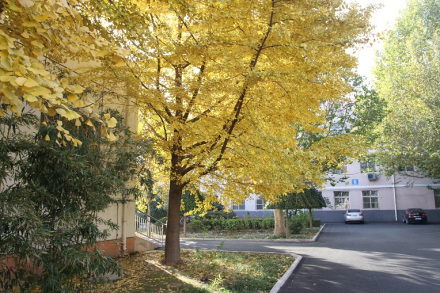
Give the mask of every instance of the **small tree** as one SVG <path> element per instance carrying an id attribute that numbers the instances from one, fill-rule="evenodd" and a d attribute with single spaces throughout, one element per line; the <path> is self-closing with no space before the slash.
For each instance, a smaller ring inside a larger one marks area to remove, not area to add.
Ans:
<path id="1" fill-rule="evenodd" d="M 305 189 L 302 193 L 293 193 L 289 196 L 292 203 L 295 209 L 309 209 L 309 220 L 310 228 L 314 227 L 313 226 L 313 218 L 312 209 L 325 207 L 326 205 L 325 199 L 322 197 L 322 193 L 315 188 Z"/>
<path id="2" fill-rule="evenodd" d="M 312 208 L 321 208 L 327 206 L 321 192 L 316 189 L 317 188 L 311 187 L 313 188 L 306 189 L 300 193 L 290 193 L 286 196 L 280 197 L 280 201 L 275 203 L 270 204 L 266 207 L 274 209 L 282 215 L 282 210 L 285 209 L 286 219 L 286 225 L 285 229 L 286 237 L 289 237 L 289 209 L 309 209 L 309 218 L 310 228 L 314 227 L 313 226 L 313 221 Z"/>
<path id="3" fill-rule="evenodd" d="M 121 139 L 113 142 L 103 139 L 100 134 L 85 126 L 77 127 L 71 122 L 61 120 L 57 123 L 64 127 L 59 129 L 49 126 L 33 127 L 39 131 L 33 139 L 23 135 L 23 128 L 18 127 L 29 120 L 12 115 L 0 119 L 1 136 L 0 141 L 2 174 L 0 180 L 4 183 L 9 179 L 13 179 L 13 183 L 3 184 L 0 193 L 0 238 L 0 284 L 6 289 L 18 284 L 22 290 L 38 287 L 44 292 L 77 292 L 83 289 L 84 284 L 78 280 L 90 279 L 96 281 L 108 272 L 118 273 L 119 269 L 116 262 L 95 247 L 95 244 L 109 236 L 109 230 L 117 228 L 116 224 L 99 216 L 110 204 L 126 202 L 133 194 L 137 195 L 137 189 L 126 184 L 130 180 L 136 177 L 136 158 L 142 150 L 132 136 L 131 132 L 119 123 L 115 131 Z M 62 144 L 56 141 L 60 129 L 69 130 L 69 134 L 79 138 L 82 143 L 75 147 L 72 142 Z M 117 116 L 121 123 L 122 118 Z"/>

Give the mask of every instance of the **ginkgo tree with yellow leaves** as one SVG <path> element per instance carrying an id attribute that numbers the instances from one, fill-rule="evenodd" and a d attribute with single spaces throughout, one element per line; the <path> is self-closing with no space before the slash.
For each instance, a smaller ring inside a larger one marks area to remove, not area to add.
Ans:
<path id="1" fill-rule="evenodd" d="M 80 1 L 68 1 L 52 0 L 48 1 L 28 0 L 2 0 L 0 7 L 0 104 L 6 107 L 0 108 L 0 117 L 5 115 L 4 111 L 10 111 L 16 115 L 20 116 L 25 104 L 32 108 L 36 109 L 45 117 L 60 117 L 75 121 L 77 127 L 84 123 L 92 127 L 96 125 L 102 126 L 102 133 L 112 140 L 116 139 L 109 129 L 115 126 L 116 119 L 107 116 L 104 122 L 92 109 L 97 105 L 97 100 L 91 100 L 89 95 L 85 94 L 85 88 L 94 83 L 93 77 L 77 70 L 78 64 L 94 62 L 95 66 L 106 56 L 116 65 L 120 59 L 123 52 L 120 47 L 112 45 L 109 41 L 98 35 L 80 13 L 78 9 Z M 78 146 L 81 142 L 68 134 L 59 121 L 57 127 L 60 132 L 59 143 L 71 142 Z"/>
<path id="2" fill-rule="evenodd" d="M 323 100 L 339 99 L 350 90 L 344 78 L 348 69 L 356 66 L 356 59 L 348 50 L 369 41 L 369 18 L 375 7 L 362 8 L 356 4 L 348 4 L 341 0 L 300 0 L 174 1 L 121 1 L 90 1 L 86 4 L 91 21 L 97 25 L 101 25 L 102 35 L 110 36 L 125 49 L 131 52 L 123 68 L 110 68 L 128 81 L 130 94 L 137 98 L 141 113 L 145 136 L 155 138 L 155 147 L 168 157 L 169 199 L 168 225 L 165 252 L 165 262 L 171 265 L 180 261 L 179 220 L 182 193 L 188 185 L 196 185 L 208 196 L 220 195 L 225 200 L 241 201 L 250 193 L 258 193 L 268 199 L 287 192 L 301 191 L 311 181 L 317 185 L 323 183 L 323 166 L 339 162 L 342 156 L 354 155 L 355 141 L 351 136 L 328 137 L 307 148 L 302 147 L 299 141 L 303 132 L 321 132 L 325 130 L 315 125 L 322 124 L 324 116 L 320 107 Z"/>

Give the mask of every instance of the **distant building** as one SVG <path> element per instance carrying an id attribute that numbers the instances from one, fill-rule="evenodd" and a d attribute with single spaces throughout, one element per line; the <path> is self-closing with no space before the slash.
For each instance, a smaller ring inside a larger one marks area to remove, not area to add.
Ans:
<path id="1" fill-rule="evenodd" d="M 395 175 L 388 178 L 380 172 L 380 168 L 369 162 L 355 162 L 345 166 L 340 170 L 335 170 L 328 175 L 335 180 L 332 185 L 330 181 L 321 191 L 323 196 L 327 203 L 327 208 L 314 210 L 314 216 L 325 222 L 344 222 L 343 211 L 348 208 L 358 208 L 364 210 L 365 222 L 387 222 L 402 221 L 403 212 L 408 208 L 422 208 L 428 212 L 428 222 L 440 222 L 440 183 L 428 178 L 424 178 L 417 174 L 412 167 L 402 167 Z M 272 214 L 272 210 L 264 210 L 264 201 L 255 195 L 251 195 L 247 200 L 239 204 L 233 204 L 233 209 L 239 217 L 250 216 L 267 216 Z"/>

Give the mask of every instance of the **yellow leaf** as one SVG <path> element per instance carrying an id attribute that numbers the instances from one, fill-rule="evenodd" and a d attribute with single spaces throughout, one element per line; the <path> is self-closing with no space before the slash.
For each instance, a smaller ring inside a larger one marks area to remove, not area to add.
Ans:
<path id="1" fill-rule="evenodd" d="M 95 56 L 100 57 L 102 57 L 108 54 L 108 51 L 106 50 L 101 50 L 97 52 L 96 51 Z"/>
<path id="2" fill-rule="evenodd" d="M 117 122 L 117 121 L 113 116 L 111 119 L 106 121 L 107 122 L 107 126 L 110 128 L 112 128 L 116 126 Z"/>
<path id="3" fill-rule="evenodd" d="M 78 85 L 76 85 L 74 86 L 74 90 L 73 92 L 77 94 L 82 93 L 84 90 L 84 88 Z"/>
<path id="4" fill-rule="evenodd" d="M 64 117 L 66 113 L 66 111 L 65 110 L 61 108 L 57 108 L 55 111 L 60 115 Z"/>
<path id="5" fill-rule="evenodd" d="M 35 87 L 39 85 L 36 81 L 30 78 L 28 78 L 24 84 L 24 86 L 29 87 Z"/>
<path id="6" fill-rule="evenodd" d="M 75 112 L 70 110 L 66 110 L 66 112 L 64 116 L 65 117 L 69 120 L 71 120 L 79 118 L 80 116 L 79 114 Z"/>
<path id="7" fill-rule="evenodd" d="M 77 100 L 74 104 L 75 107 L 84 107 L 85 106 L 85 102 L 81 100 Z"/>
<path id="8" fill-rule="evenodd" d="M 4 76 L 0 76 L 0 82 L 8 82 L 15 81 L 16 77 L 14 76 L 6 75 L 2 75 Z"/>
<path id="9" fill-rule="evenodd" d="M 76 119 L 75 124 L 75 126 L 79 127 L 80 125 L 81 127 L 81 123 L 80 119 Z"/>
<path id="10" fill-rule="evenodd" d="M 104 114 L 105 119 L 107 119 L 107 120 L 111 118 L 110 114 L 106 113 L 107 114 Z"/>
<path id="11" fill-rule="evenodd" d="M 50 136 L 47 134 L 46 133 L 45 139 L 46 141 L 50 141 Z"/>
<path id="12" fill-rule="evenodd" d="M 61 121 L 57 121 L 57 125 L 60 126 L 64 125 L 63 124 L 63 122 Z"/>
<path id="13" fill-rule="evenodd" d="M 25 85 L 24 84 L 27 80 L 27 78 L 22 77 L 18 77 L 15 79 L 15 83 L 17 83 L 17 85 L 21 86 Z"/>
<path id="14" fill-rule="evenodd" d="M 70 94 L 68 96 L 68 102 L 71 103 L 77 100 L 78 98 L 76 95 Z"/>
<path id="15" fill-rule="evenodd" d="M 50 108 L 47 110 L 47 114 L 50 116 L 54 116 L 58 113 L 54 110 L 56 109 Z"/>
<path id="16" fill-rule="evenodd" d="M 52 92 L 49 89 L 41 86 L 38 87 L 32 91 L 32 94 L 36 96 L 46 96 L 50 94 Z"/>
<path id="17" fill-rule="evenodd" d="M 23 95 L 24 100 L 28 101 L 29 102 L 37 102 L 38 100 L 38 98 L 33 95 L 28 94 L 24 94 L 26 95 Z"/>
<path id="18" fill-rule="evenodd" d="M 111 131 L 108 136 L 107 134 L 107 137 L 110 142 L 111 141 L 115 141 L 117 139 Z"/>
<path id="19" fill-rule="evenodd" d="M 35 3 L 31 0 L 19 0 L 19 2 L 23 7 L 28 8 L 33 6 L 34 4 Z"/>
<path id="20" fill-rule="evenodd" d="M 94 125 L 90 119 L 89 118 L 86 122 L 86 125 L 93 127 L 94 127 Z"/>
<path id="21" fill-rule="evenodd" d="M 35 40 L 31 42 L 31 44 L 39 48 L 39 49 L 43 49 L 44 47 L 44 45 L 38 41 L 36 40 Z"/>

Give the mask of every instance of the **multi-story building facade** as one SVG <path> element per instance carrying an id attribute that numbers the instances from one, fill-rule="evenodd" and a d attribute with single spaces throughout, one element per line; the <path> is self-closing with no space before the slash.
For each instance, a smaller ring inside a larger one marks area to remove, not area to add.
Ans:
<path id="1" fill-rule="evenodd" d="M 327 207 L 314 210 L 314 216 L 325 222 L 344 222 L 343 212 L 346 208 L 358 208 L 364 210 L 365 222 L 386 222 L 401 221 L 404 211 L 409 208 L 422 208 L 427 211 L 429 222 L 440 222 L 440 182 L 419 176 L 412 168 L 403 168 L 390 177 L 383 175 L 378 167 L 368 162 L 355 162 L 345 166 L 341 169 L 328 174 L 332 178 L 322 190 L 322 194 L 327 203 Z M 264 200 L 255 195 L 251 195 L 246 201 L 239 205 L 233 205 L 233 209 L 239 217 L 246 216 L 268 216 L 273 211 L 264 209 Z"/>

